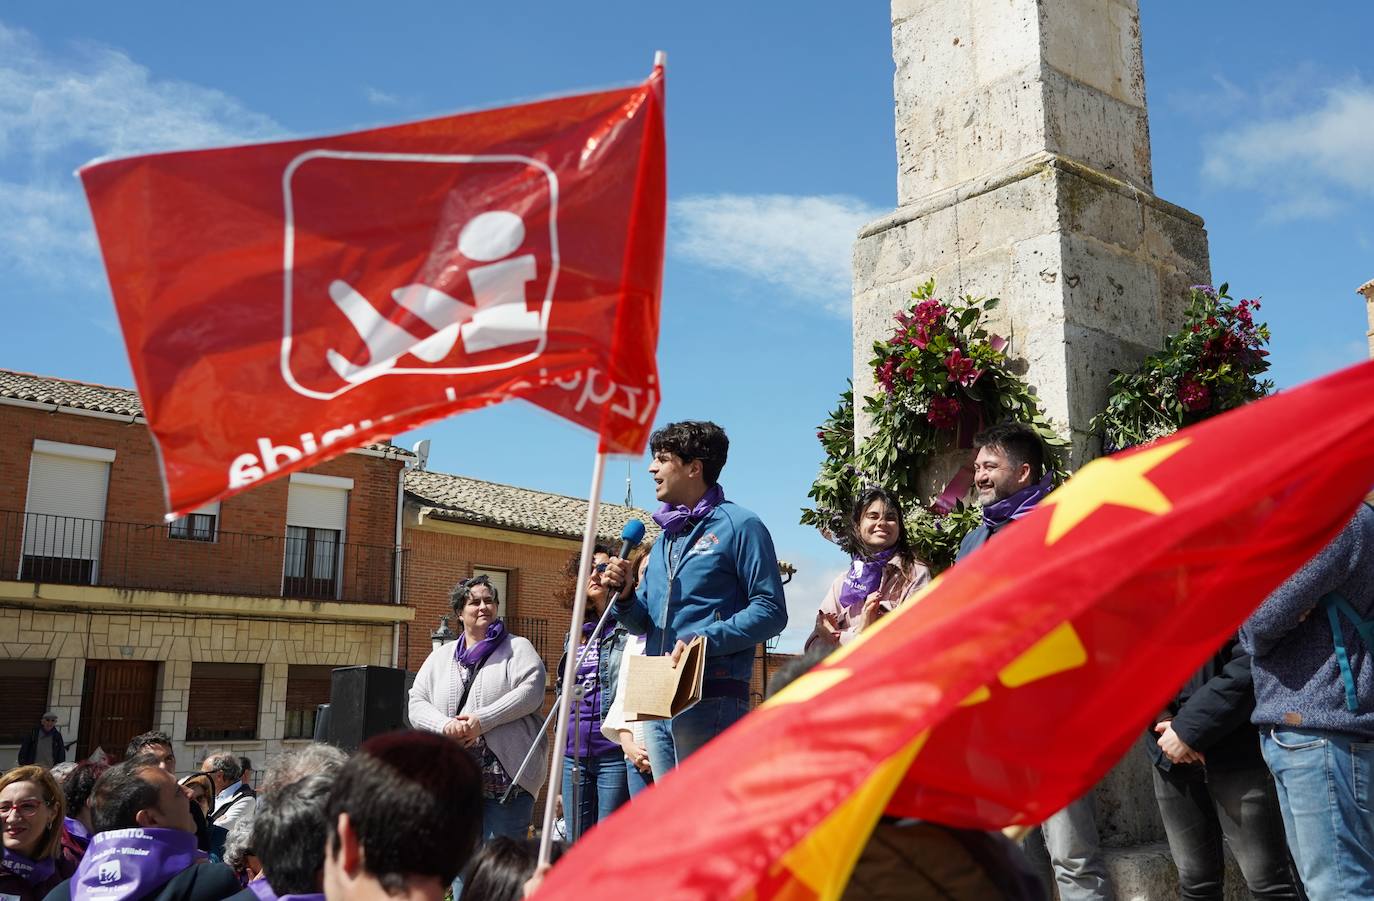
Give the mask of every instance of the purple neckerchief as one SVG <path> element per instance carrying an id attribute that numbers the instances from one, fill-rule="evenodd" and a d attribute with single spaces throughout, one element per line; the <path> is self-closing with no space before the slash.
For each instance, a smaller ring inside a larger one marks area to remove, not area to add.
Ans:
<path id="1" fill-rule="evenodd" d="M 269 881 L 265 876 L 261 876 L 249 882 L 247 887 L 259 901 L 324 901 L 324 895 L 321 893 L 277 895 L 270 885 Z"/>
<path id="2" fill-rule="evenodd" d="M 0 859 L 0 869 L 13 874 L 29 885 L 39 885 L 54 875 L 56 863 L 55 859 L 51 857 L 35 860 L 8 849 L 3 849 L 3 855 Z"/>
<path id="3" fill-rule="evenodd" d="M 688 529 L 693 522 L 699 522 L 707 517 L 725 498 L 723 489 L 718 483 L 709 488 L 699 501 L 690 509 L 684 505 L 663 504 L 659 510 L 651 515 L 654 520 L 669 537 L 675 537 Z"/>
<path id="4" fill-rule="evenodd" d="M 896 552 L 896 548 L 892 547 L 872 555 L 866 556 L 854 555 L 848 572 L 843 583 L 839 597 L 839 603 L 852 616 L 862 605 L 870 594 L 878 589 L 881 583 L 883 571 Z"/>
<path id="5" fill-rule="evenodd" d="M 467 634 L 461 635 L 456 643 L 454 655 L 455 661 L 466 668 L 471 669 L 481 664 L 501 643 L 510 637 L 501 620 L 495 620 L 488 628 L 484 639 L 467 648 Z"/>
<path id="6" fill-rule="evenodd" d="M 984 507 L 982 513 L 984 523 L 991 530 L 995 530 L 1014 520 L 1022 518 L 1029 514 L 1039 502 L 1045 498 L 1053 488 L 1052 473 L 1046 473 L 1040 481 L 1028 486 L 1009 496 Z"/>
<path id="7" fill-rule="evenodd" d="M 79 844 L 84 848 L 89 844 L 91 836 L 89 829 L 80 820 L 69 817 L 64 817 L 64 823 L 67 833 Z"/>
<path id="8" fill-rule="evenodd" d="M 130 901 L 153 894 L 178 874 L 205 859 L 206 854 L 196 848 L 196 834 L 168 828 L 135 828 L 102 832 L 94 836 L 71 881 L 71 901 Z"/>
<path id="9" fill-rule="evenodd" d="M 278 897 L 272 889 L 268 880 L 265 876 L 261 876 L 249 882 L 247 888 L 261 901 L 279 901 Z"/>

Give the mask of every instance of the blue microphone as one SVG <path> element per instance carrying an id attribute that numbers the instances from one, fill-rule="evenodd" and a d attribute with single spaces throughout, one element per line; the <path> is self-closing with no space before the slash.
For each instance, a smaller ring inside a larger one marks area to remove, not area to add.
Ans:
<path id="1" fill-rule="evenodd" d="M 632 550 L 639 545 L 644 537 L 646 529 L 644 524 L 639 518 L 632 518 L 627 521 L 621 532 L 622 543 L 617 556 L 622 560 L 626 559 Z M 614 589 L 608 598 L 608 611 L 611 604 L 618 602 L 623 585 Z"/>

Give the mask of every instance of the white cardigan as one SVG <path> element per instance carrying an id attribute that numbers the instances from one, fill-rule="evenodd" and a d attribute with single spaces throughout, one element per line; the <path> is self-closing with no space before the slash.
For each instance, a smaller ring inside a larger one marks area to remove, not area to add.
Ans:
<path id="1" fill-rule="evenodd" d="M 544 699 L 546 680 L 544 664 L 531 643 L 525 638 L 513 636 L 496 649 L 477 672 L 475 682 L 462 711 L 456 709 L 462 690 L 458 664 L 454 658 L 456 644 L 451 643 L 432 651 L 420 668 L 409 694 L 409 719 L 414 727 L 441 734 L 445 724 L 461 712 L 477 718 L 485 741 L 508 774 L 514 777 L 530 746 L 538 742 L 539 747 L 517 784 L 536 796 L 548 776 L 547 739 L 541 732 L 539 712 Z"/>

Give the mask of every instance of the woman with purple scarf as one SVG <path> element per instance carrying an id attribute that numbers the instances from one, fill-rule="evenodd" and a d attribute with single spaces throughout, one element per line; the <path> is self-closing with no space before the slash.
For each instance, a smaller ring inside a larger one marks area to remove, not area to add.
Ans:
<path id="1" fill-rule="evenodd" d="M 601 730 L 618 685 L 621 662 L 629 634 L 623 625 L 611 618 L 593 643 L 586 646 L 603 612 L 608 590 L 601 584 L 600 573 L 605 570 L 609 552 L 597 546 L 590 566 L 583 566 L 580 553 L 574 553 L 564 568 L 564 580 L 557 597 L 563 606 L 571 611 L 578 582 L 586 579 L 586 619 L 575 652 L 578 656 L 576 692 L 570 709 L 561 786 L 569 842 L 574 842 L 629 799 L 629 783 L 622 744 L 606 737 Z M 571 642 L 566 639 L 557 671 L 561 675 Z"/>
<path id="2" fill-rule="evenodd" d="M 500 835 L 524 839 L 530 824 L 534 800 L 546 778 L 548 766 L 539 714 L 544 698 L 546 672 L 541 658 L 528 639 L 510 634 L 498 616 L 499 595 L 487 576 L 481 575 L 461 583 L 451 592 L 451 607 L 463 626 L 459 639 L 432 652 L 419 670 L 409 696 L 409 719 L 415 728 L 448 735 L 468 749 L 483 770 L 483 817 L 484 839 Z M 532 745 L 540 746 L 523 772 L 518 769 Z"/>
<path id="3" fill-rule="evenodd" d="M 63 778 L 60 786 L 65 800 L 66 811 L 62 841 L 63 853 L 74 865 L 79 862 L 90 842 L 93 831 L 92 811 L 89 802 L 95 784 L 108 767 L 105 763 L 85 761 L 78 764 Z"/>
<path id="4" fill-rule="evenodd" d="M 899 606 L 913 593 L 931 579 L 929 569 L 914 557 L 909 543 L 900 502 L 894 493 L 880 487 L 871 487 L 860 492 L 852 507 L 849 526 L 842 542 L 851 555 L 851 565 L 845 573 L 835 579 L 820 606 L 814 631 L 805 644 L 808 649 L 817 643 L 831 647 L 849 642 L 884 615 Z"/>
<path id="5" fill-rule="evenodd" d="M 0 895 L 24 901 L 38 901 L 75 872 L 76 864 L 62 853 L 62 838 L 64 831 L 65 801 L 60 788 L 44 767 L 31 765 L 15 768 L 0 778 L 0 827 L 3 831 L 3 853 L 0 857 Z"/>

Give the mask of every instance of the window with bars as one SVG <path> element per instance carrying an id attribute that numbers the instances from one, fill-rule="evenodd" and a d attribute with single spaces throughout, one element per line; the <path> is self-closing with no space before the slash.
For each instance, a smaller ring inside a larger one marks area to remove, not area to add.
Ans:
<path id="1" fill-rule="evenodd" d="M 325 599 L 337 597 L 337 580 L 341 534 L 340 530 L 288 525 L 286 542 L 284 594 L 295 597 Z"/>
<path id="2" fill-rule="evenodd" d="M 333 667 L 320 665 L 293 665 L 288 667 L 286 703 L 285 739 L 311 739 L 314 735 L 318 705 L 329 703 Z"/>
<path id="3" fill-rule="evenodd" d="M 225 741 L 253 739 L 257 737 L 262 670 L 259 664 L 209 663 L 192 663 L 187 720 L 187 741 Z"/>

